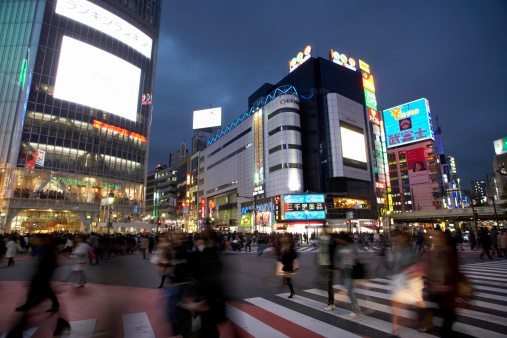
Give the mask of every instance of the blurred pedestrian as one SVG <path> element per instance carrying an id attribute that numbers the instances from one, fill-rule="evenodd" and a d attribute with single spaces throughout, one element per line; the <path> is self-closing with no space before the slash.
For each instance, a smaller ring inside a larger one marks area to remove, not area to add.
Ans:
<path id="1" fill-rule="evenodd" d="M 507 259 L 507 232 L 504 228 L 499 235 L 498 238 L 498 245 L 503 257 Z"/>
<path id="2" fill-rule="evenodd" d="M 157 245 L 155 253 L 151 258 L 151 262 L 157 266 L 161 279 L 160 286 L 159 284 L 158 288 L 162 288 L 167 277 L 169 273 L 169 270 L 172 265 L 172 249 L 170 244 L 166 236 L 163 235 L 159 237 L 159 242 Z"/>
<path id="3" fill-rule="evenodd" d="M 469 233 L 469 238 L 471 249 L 472 250 L 474 250 L 477 245 L 477 240 L 476 235 L 474 230 L 471 230 Z"/>
<path id="4" fill-rule="evenodd" d="M 454 237 L 457 248 L 461 249 L 462 251 L 464 250 L 463 245 L 464 240 L 463 235 L 461 229 L 457 229 Z"/>
<path id="5" fill-rule="evenodd" d="M 492 248 L 492 256 L 495 256 L 495 253 L 497 257 L 501 259 L 502 255 L 499 249 L 498 240 L 498 232 L 497 227 L 493 227 L 490 232 L 490 240 Z"/>
<path id="6" fill-rule="evenodd" d="M 71 277 L 76 283 L 76 287 L 84 287 L 86 283 L 86 278 L 85 274 L 84 269 L 88 260 L 88 256 L 91 249 L 82 236 L 78 236 L 76 240 L 76 244 L 70 256 L 73 262 L 72 267 Z"/>
<path id="7" fill-rule="evenodd" d="M 422 277 L 422 269 L 416 265 L 417 257 L 412 247 L 410 237 L 407 233 L 395 232 L 392 237 L 393 244 L 392 253 L 392 257 L 393 261 L 392 266 L 392 286 L 393 290 L 392 295 L 392 336 L 398 336 L 399 324 L 399 319 L 402 313 L 405 309 L 405 304 L 416 305 L 418 308 L 418 312 L 422 315 L 425 308 L 425 304 L 423 300 L 423 293 L 424 283 Z M 420 331 L 425 331 L 429 328 L 421 325 Z"/>
<path id="8" fill-rule="evenodd" d="M 283 281 L 284 285 L 288 285 L 290 292 L 288 298 L 292 298 L 295 296 L 295 292 L 292 280 L 292 275 L 298 270 L 299 266 L 297 260 L 297 254 L 294 249 L 294 245 L 292 240 L 288 236 L 284 236 L 281 240 L 281 253 L 278 259 L 281 266 L 283 277 Z"/>
<path id="9" fill-rule="evenodd" d="M 482 246 L 482 251 L 480 254 L 480 259 L 483 259 L 484 254 L 486 254 L 490 260 L 493 259 L 490 253 L 491 244 L 491 240 L 486 228 L 481 228 L 479 236 L 480 242 L 481 248 Z"/>
<path id="10" fill-rule="evenodd" d="M 145 235 L 141 237 L 140 242 L 140 249 L 142 253 L 143 259 L 146 259 L 146 251 L 148 250 L 149 246 L 149 240 L 146 235 Z"/>
<path id="11" fill-rule="evenodd" d="M 11 235 L 8 239 L 8 240 L 6 244 L 6 252 L 5 256 L 8 260 L 8 262 L 7 266 L 10 267 L 14 267 L 14 257 L 16 256 L 17 250 L 18 245 L 16 244 L 14 235 Z"/>
<path id="12" fill-rule="evenodd" d="M 334 290 L 333 285 L 335 269 L 335 262 L 336 240 L 334 234 L 330 233 L 328 229 L 325 227 L 324 232 L 320 237 L 319 244 L 320 251 L 319 249 L 318 261 L 320 268 L 321 275 L 325 278 L 324 279 L 328 293 L 328 297 L 327 306 L 323 308 L 326 311 L 332 311 L 335 307 Z"/>
<path id="13" fill-rule="evenodd" d="M 430 252 L 427 260 L 428 264 L 427 274 L 429 299 L 438 305 L 438 311 L 443 320 L 440 330 L 440 337 L 454 337 L 452 329 L 453 324 L 456 319 L 456 305 L 457 287 L 459 279 L 458 258 L 455 248 L 453 246 L 452 238 L 440 231 L 436 231 L 433 236 L 433 246 Z"/>
<path id="14" fill-rule="evenodd" d="M 353 239 L 350 235 L 345 233 L 340 233 L 337 239 L 337 242 L 339 246 L 338 250 L 340 263 L 340 276 L 342 283 L 346 289 L 351 303 L 352 312 L 348 315 L 353 316 L 361 315 L 361 310 L 359 306 L 358 301 L 355 295 L 354 288 L 354 282 L 352 274 L 354 266 L 358 260 L 357 250 Z"/>

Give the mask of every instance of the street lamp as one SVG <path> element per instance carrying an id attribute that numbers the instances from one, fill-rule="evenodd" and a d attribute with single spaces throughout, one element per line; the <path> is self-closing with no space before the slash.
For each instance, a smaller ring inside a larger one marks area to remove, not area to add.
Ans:
<path id="1" fill-rule="evenodd" d="M 108 211 L 108 225 L 107 223 L 108 229 L 108 236 L 110 233 L 110 228 L 112 227 L 111 216 L 112 204 L 114 203 L 115 197 L 113 192 L 109 192 L 107 199 Z"/>

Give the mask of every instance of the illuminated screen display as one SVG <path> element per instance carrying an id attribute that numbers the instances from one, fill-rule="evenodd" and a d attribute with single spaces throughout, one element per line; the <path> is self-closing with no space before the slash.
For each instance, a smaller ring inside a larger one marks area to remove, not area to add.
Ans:
<path id="1" fill-rule="evenodd" d="M 292 211 L 290 212 L 285 212 L 285 220 L 325 220 L 326 218 L 326 212 L 324 211 Z"/>
<path id="2" fill-rule="evenodd" d="M 83 42 L 64 36 L 62 42 L 54 93 L 55 98 L 73 102 L 105 111 L 133 121 L 137 120 L 137 115 L 141 69 L 111 54 Z"/>
<path id="3" fill-rule="evenodd" d="M 359 132 L 343 127 L 340 127 L 342 143 L 342 149 L 343 157 L 345 158 L 363 163 L 367 163 L 367 158 L 365 138 L 363 134 Z"/>
<path id="4" fill-rule="evenodd" d="M 199 129 L 203 129 L 221 126 L 221 121 L 222 107 L 217 107 L 219 108 L 214 108 L 195 111 L 193 113 L 193 130 Z"/>
<path id="5" fill-rule="evenodd" d="M 383 112 L 386 136 L 387 148 L 408 144 L 428 139 L 435 139 L 432 128 L 431 115 L 428 100 L 423 98 L 411 102 L 385 110 Z"/>
<path id="6" fill-rule="evenodd" d="M 299 195 L 284 195 L 284 203 L 287 204 L 308 203 L 323 203 L 325 202 L 325 198 L 323 194 L 301 194 Z"/>
<path id="7" fill-rule="evenodd" d="M 377 110 L 377 102 L 375 94 L 366 88 L 364 89 L 365 97 L 365 102 L 367 107 L 373 109 L 373 110 Z"/>
<path id="8" fill-rule="evenodd" d="M 151 58 L 152 46 L 152 39 L 140 30 L 131 24 L 110 12 L 86 0 L 58 0 L 56 6 L 55 12 L 61 15 L 93 28 L 118 40 L 124 43 L 130 47 L 136 50 L 148 58 Z"/>

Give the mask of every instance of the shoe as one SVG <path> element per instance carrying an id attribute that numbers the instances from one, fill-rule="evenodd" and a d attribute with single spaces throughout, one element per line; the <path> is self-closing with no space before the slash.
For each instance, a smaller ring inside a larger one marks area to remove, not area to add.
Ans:
<path id="1" fill-rule="evenodd" d="M 45 311 L 48 313 L 54 313 L 59 312 L 59 307 L 52 307 L 49 309 Z"/>
<path id="2" fill-rule="evenodd" d="M 360 312 L 350 312 L 349 315 L 351 317 L 357 317 L 362 315 L 362 313 Z"/>
<path id="3" fill-rule="evenodd" d="M 290 298 L 294 298 L 295 294 L 296 293 L 292 293 L 287 297 Z"/>
<path id="4" fill-rule="evenodd" d="M 71 327 L 68 321 L 62 318 L 58 318 L 57 323 L 57 325 L 54 332 L 53 331 L 53 336 L 59 336 L 63 335 L 66 331 L 70 331 Z"/>
<path id="5" fill-rule="evenodd" d="M 15 311 L 18 312 L 25 312 L 29 310 L 30 308 L 30 307 L 26 305 L 22 305 L 22 306 L 16 308 Z"/>
<path id="6" fill-rule="evenodd" d="M 335 305 L 331 304 L 327 306 L 322 310 L 327 311 L 333 311 L 331 310 L 335 309 Z"/>

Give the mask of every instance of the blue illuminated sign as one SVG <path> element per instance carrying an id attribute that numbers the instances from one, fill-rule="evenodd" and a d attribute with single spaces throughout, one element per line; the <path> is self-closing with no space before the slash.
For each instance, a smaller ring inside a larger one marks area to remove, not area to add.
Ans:
<path id="1" fill-rule="evenodd" d="M 325 202 L 325 198 L 323 194 L 301 194 L 299 195 L 284 195 L 284 202 L 285 204 L 306 203 L 323 203 Z"/>
<path id="2" fill-rule="evenodd" d="M 385 128 L 387 148 L 404 145 L 428 139 L 434 139 L 434 136 L 428 99 L 422 98 L 399 106 L 384 110 L 383 113 Z"/>
<path id="3" fill-rule="evenodd" d="M 285 212 L 285 220 L 325 220 L 326 218 L 326 212 L 324 211 L 291 211 L 289 212 Z"/>

